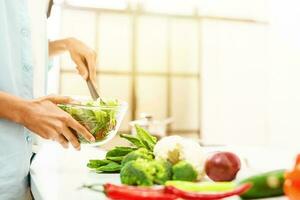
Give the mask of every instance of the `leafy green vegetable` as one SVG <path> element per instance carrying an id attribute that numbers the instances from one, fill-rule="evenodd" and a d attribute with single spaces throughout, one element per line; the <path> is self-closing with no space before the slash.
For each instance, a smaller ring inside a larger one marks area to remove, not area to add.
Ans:
<path id="1" fill-rule="evenodd" d="M 106 156 L 106 159 L 112 161 L 119 163 L 121 163 L 124 157 L 125 156 L 120 156 L 112 157 Z"/>
<path id="2" fill-rule="evenodd" d="M 101 160 L 90 160 L 88 164 L 87 163 L 87 167 L 92 168 L 90 169 L 94 169 L 108 164 L 109 162 L 110 164 L 110 161 L 105 159 Z"/>
<path id="3" fill-rule="evenodd" d="M 139 126 L 140 125 L 135 125 L 136 130 L 138 138 L 139 138 L 141 142 L 148 150 L 153 151 L 153 149 L 157 141 L 157 139 L 153 136 L 148 133 L 150 132 L 148 132 L 144 129 Z"/>
<path id="4" fill-rule="evenodd" d="M 130 135 L 128 134 L 120 134 L 120 137 L 123 138 L 127 140 L 135 146 L 139 148 L 145 148 L 152 152 L 154 147 L 157 142 L 157 139 L 153 136 L 150 135 L 148 131 L 147 131 L 141 127 L 137 125 L 135 125 L 136 133 L 137 131 L 137 136 Z"/>
<path id="5" fill-rule="evenodd" d="M 134 151 L 126 155 L 122 161 L 122 166 L 123 166 L 128 162 L 134 160 L 136 160 L 140 158 L 148 160 L 153 160 L 154 157 L 153 154 L 146 149 L 145 148 L 141 148 L 139 149 Z"/>
<path id="6" fill-rule="evenodd" d="M 97 172 L 119 172 L 121 168 L 121 165 L 118 163 L 110 160 L 104 159 L 102 160 L 90 160 L 88 164 L 86 165 L 91 169 L 92 169 Z"/>
<path id="7" fill-rule="evenodd" d="M 97 142 L 103 140 L 109 133 L 111 131 L 115 129 L 117 123 L 116 119 L 119 103 L 118 101 L 114 100 L 109 100 L 104 102 L 99 100 L 95 101 L 90 101 L 82 105 L 73 105 L 69 104 L 63 105 L 57 105 L 62 109 L 68 113 L 76 120 L 86 127 L 94 136 Z M 83 138 L 79 133 L 79 141 L 82 143 L 88 143 L 88 141 Z"/>
<path id="8" fill-rule="evenodd" d="M 101 166 L 97 168 L 96 169 L 97 172 L 119 172 L 121 169 L 121 165 L 118 163 L 112 161 L 110 162 L 106 165 Z"/>
<path id="9" fill-rule="evenodd" d="M 113 157 L 124 156 L 133 151 L 137 150 L 137 148 L 131 147 L 115 147 L 115 148 L 111 150 L 106 153 L 106 157 Z"/>
<path id="10" fill-rule="evenodd" d="M 172 167 L 172 171 L 173 175 L 172 179 L 174 180 L 189 181 L 196 181 L 197 179 L 198 174 L 196 170 L 195 170 L 191 164 L 185 161 L 180 161 Z"/>
<path id="11" fill-rule="evenodd" d="M 140 147 L 145 147 L 140 140 L 140 139 L 135 136 L 127 134 L 120 134 L 120 137 L 125 139 L 127 140 L 135 146 L 139 148 Z"/>
<path id="12" fill-rule="evenodd" d="M 109 160 L 114 161 L 118 163 L 121 163 L 124 157 L 125 156 L 129 153 L 133 151 L 137 150 L 137 148 L 131 147 L 115 147 L 115 148 L 111 150 L 106 153 L 106 159 Z"/>

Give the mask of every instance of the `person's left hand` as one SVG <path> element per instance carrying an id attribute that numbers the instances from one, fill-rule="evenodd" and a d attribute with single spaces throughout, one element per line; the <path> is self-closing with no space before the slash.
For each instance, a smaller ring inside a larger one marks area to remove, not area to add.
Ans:
<path id="1" fill-rule="evenodd" d="M 67 47 L 67 49 L 69 52 L 72 59 L 75 63 L 77 65 L 77 69 L 80 75 L 86 80 L 89 78 L 96 86 L 96 71 L 97 55 L 95 51 L 87 46 L 82 42 L 74 38 L 68 38 L 66 43 Z"/>

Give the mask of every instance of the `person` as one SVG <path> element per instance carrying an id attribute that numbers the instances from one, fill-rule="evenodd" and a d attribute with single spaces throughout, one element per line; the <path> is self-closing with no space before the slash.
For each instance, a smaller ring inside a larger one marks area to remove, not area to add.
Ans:
<path id="1" fill-rule="evenodd" d="M 31 199 L 29 183 L 29 173 L 30 161 L 32 154 L 32 145 L 31 132 L 44 138 L 56 141 L 64 147 L 68 147 L 69 142 L 75 148 L 79 150 L 80 146 L 76 136 L 72 133 L 71 129 L 75 130 L 88 140 L 94 141 L 93 135 L 84 127 L 76 121 L 68 114 L 57 107 L 57 104 L 64 103 L 68 103 L 72 101 L 69 97 L 61 96 L 47 96 L 35 98 L 33 93 L 35 86 L 39 86 L 39 82 L 34 79 L 42 77 L 46 74 L 41 73 L 42 69 L 46 69 L 47 62 L 34 62 L 31 35 L 31 24 L 28 11 L 27 0 L 9 0 L 0 2 L 0 67 L 1 71 L 0 76 L 0 182 L 0 200 L 16 200 Z M 94 51 L 78 40 L 73 38 L 65 39 L 49 42 L 49 47 L 40 45 L 34 51 L 42 50 L 52 56 L 68 51 L 71 57 L 76 64 L 80 75 L 85 79 L 89 78 L 95 82 L 95 75 L 96 55 Z M 42 29 L 38 27 L 40 39 L 34 38 L 35 42 L 41 44 L 42 40 L 47 41 Z M 43 1 L 34 1 L 37 3 Z M 44 66 L 38 64 L 43 63 Z"/>

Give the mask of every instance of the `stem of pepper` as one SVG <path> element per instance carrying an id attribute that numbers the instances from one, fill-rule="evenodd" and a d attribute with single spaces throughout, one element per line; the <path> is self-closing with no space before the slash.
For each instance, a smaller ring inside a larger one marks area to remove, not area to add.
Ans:
<path id="1" fill-rule="evenodd" d="M 84 185 L 79 188 L 80 189 L 86 188 L 94 191 L 97 192 L 105 193 L 104 189 L 103 184 L 93 184 L 89 185 Z M 94 188 L 98 186 L 101 186 L 103 188 L 101 189 Z"/>

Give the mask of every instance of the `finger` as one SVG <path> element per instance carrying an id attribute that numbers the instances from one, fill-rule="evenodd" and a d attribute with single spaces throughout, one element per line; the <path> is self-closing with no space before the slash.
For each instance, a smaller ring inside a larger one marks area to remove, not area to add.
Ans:
<path id="1" fill-rule="evenodd" d="M 92 54 L 92 55 L 86 57 L 87 65 L 88 65 L 89 77 L 94 83 L 95 85 L 96 81 L 96 55 Z"/>
<path id="2" fill-rule="evenodd" d="M 65 135 L 60 134 L 54 139 L 61 144 L 64 148 L 68 148 L 69 145 L 68 140 L 63 136 Z"/>
<path id="3" fill-rule="evenodd" d="M 77 65 L 77 67 L 76 67 L 80 75 L 86 80 L 88 77 L 88 68 L 85 63 L 84 63 L 80 57 L 79 57 L 75 59 L 74 60 L 74 61 Z"/>
<path id="4" fill-rule="evenodd" d="M 86 68 L 81 66 L 77 66 L 76 68 L 80 76 L 81 76 L 86 80 L 88 77 L 88 72 Z"/>
<path id="5" fill-rule="evenodd" d="M 46 96 L 45 98 L 55 104 L 68 103 L 72 102 L 74 100 L 70 97 L 66 96 L 59 96 L 49 95 L 51 96 Z"/>
<path id="6" fill-rule="evenodd" d="M 80 144 L 77 138 L 71 131 L 68 127 L 66 127 L 63 129 L 63 133 L 62 133 L 66 139 L 70 142 L 75 149 L 80 150 Z"/>
<path id="7" fill-rule="evenodd" d="M 72 99 L 73 100 L 68 103 L 73 104 L 78 104 L 78 105 L 82 103 L 82 102 L 78 100 Z"/>
<path id="8" fill-rule="evenodd" d="M 43 131 L 39 132 L 39 135 L 43 138 L 47 140 L 53 140 L 58 135 L 56 131 L 50 128 L 47 128 Z"/>
<path id="9" fill-rule="evenodd" d="M 94 142 L 95 140 L 94 136 L 84 127 L 74 119 L 73 118 L 69 118 L 69 119 L 67 123 L 68 126 L 73 129 L 78 133 L 82 135 L 85 139 L 91 142 Z"/>

